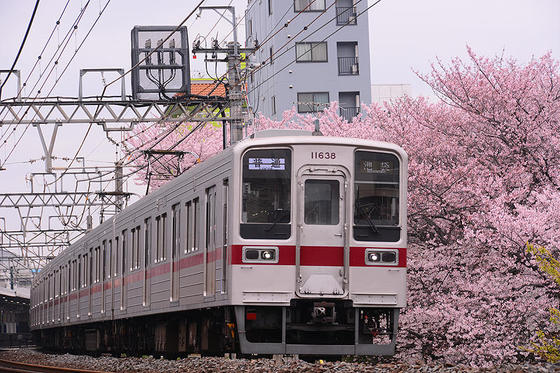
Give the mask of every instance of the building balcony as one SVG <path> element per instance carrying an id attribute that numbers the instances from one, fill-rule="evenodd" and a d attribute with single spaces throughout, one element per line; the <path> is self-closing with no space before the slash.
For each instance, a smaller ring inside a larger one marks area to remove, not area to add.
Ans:
<path id="1" fill-rule="evenodd" d="M 358 57 L 338 57 L 338 71 L 339 75 L 359 75 L 359 68 Z"/>
<path id="2" fill-rule="evenodd" d="M 341 107 L 339 108 L 340 112 L 340 116 L 344 119 L 349 122 L 352 122 L 353 118 L 357 116 L 360 111 L 360 107 Z"/>
<path id="3" fill-rule="evenodd" d="M 337 6 L 336 9 L 337 21 L 337 25 L 356 25 L 357 23 L 357 17 L 356 8 L 354 7 L 343 7 Z"/>

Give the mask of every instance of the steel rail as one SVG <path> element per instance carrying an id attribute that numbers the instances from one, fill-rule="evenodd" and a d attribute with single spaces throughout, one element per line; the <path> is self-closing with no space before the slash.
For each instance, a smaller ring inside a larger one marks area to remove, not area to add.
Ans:
<path id="1" fill-rule="evenodd" d="M 39 372 L 50 373 L 66 373 L 70 372 L 81 373 L 106 373 L 108 372 L 81 369 L 50 366 L 32 364 L 19 362 L 10 360 L 0 359 L 0 371 L 5 372 L 28 373 L 35 373 Z"/>

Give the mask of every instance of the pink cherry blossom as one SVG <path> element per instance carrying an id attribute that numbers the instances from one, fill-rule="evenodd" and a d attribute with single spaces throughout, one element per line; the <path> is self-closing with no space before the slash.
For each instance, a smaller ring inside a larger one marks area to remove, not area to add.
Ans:
<path id="1" fill-rule="evenodd" d="M 504 56 L 481 57 L 468 48 L 468 59 L 453 58 L 448 64 L 437 60 L 430 73 L 418 75 L 440 97 L 436 103 L 424 98 L 403 97 L 381 106 L 374 104 L 362 107 L 362 113 L 350 123 L 339 117 L 337 102 L 316 115 L 326 136 L 341 136 L 388 141 L 401 145 L 409 155 L 409 222 L 408 305 L 401 314 L 397 358 L 486 366 L 532 359 L 520 347 L 528 344 L 537 329 L 554 332 L 548 321 L 548 308 L 558 305 L 558 290 L 550 280 L 539 271 L 535 260 L 524 251 L 527 242 L 545 246 L 557 257 L 560 247 L 560 80 L 558 63 L 548 54 L 523 65 Z M 221 150 L 222 132 L 220 127 L 207 125 L 189 137 L 176 148 L 196 153 L 202 161 Z M 314 130 L 313 116 L 297 114 L 294 108 L 284 113 L 281 122 L 258 116 L 249 131 L 273 128 L 298 128 Z M 128 143 L 138 149 L 149 147 L 171 127 L 170 126 L 138 127 Z M 179 141 L 194 124 L 186 124 L 165 138 L 157 147 L 165 149 Z M 189 155 L 183 161 L 183 170 L 191 167 L 198 159 Z M 139 182 L 145 183 L 146 173 L 139 172 Z M 145 160 L 140 157 L 135 165 L 144 166 Z M 162 181 L 153 181 L 152 188 L 161 185 Z"/>

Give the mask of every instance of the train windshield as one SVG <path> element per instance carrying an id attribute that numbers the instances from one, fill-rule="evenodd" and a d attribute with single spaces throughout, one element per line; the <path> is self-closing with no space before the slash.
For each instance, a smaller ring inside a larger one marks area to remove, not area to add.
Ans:
<path id="1" fill-rule="evenodd" d="M 399 215 L 399 160 L 395 155 L 387 153 L 357 151 L 355 155 L 354 216 L 354 239 L 360 241 L 373 241 L 394 242 L 400 239 Z"/>
<path id="2" fill-rule="evenodd" d="M 243 158 L 242 206 L 241 229 L 241 237 L 249 239 L 286 239 L 290 237 L 291 229 L 290 223 L 291 211 L 291 149 L 260 149 L 247 151 Z"/>

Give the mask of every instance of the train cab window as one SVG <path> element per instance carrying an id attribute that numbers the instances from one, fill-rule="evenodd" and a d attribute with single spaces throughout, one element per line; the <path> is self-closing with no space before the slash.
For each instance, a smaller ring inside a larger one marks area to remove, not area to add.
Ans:
<path id="1" fill-rule="evenodd" d="M 259 149 L 246 152 L 243 157 L 242 208 L 242 215 L 240 231 L 241 237 L 248 239 L 288 239 L 291 234 L 291 149 Z"/>
<path id="2" fill-rule="evenodd" d="M 398 158 L 394 154 L 363 151 L 355 152 L 354 219 L 353 231 L 355 240 L 364 241 L 396 242 L 400 239 L 399 214 L 399 192 L 400 166 Z"/>
<path id="3" fill-rule="evenodd" d="M 339 213 L 339 203 L 340 199 L 339 182 L 336 180 L 315 180 L 311 179 L 305 181 L 304 204 L 304 223 L 310 225 L 338 225 L 340 220 Z"/>

